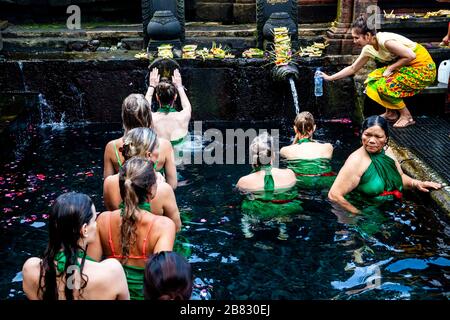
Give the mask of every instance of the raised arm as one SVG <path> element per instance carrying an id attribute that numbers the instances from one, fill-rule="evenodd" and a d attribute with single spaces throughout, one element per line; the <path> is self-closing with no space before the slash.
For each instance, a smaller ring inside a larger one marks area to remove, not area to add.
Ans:
<path id="1" fill-rule="evenodd" d="M 347 160 L 344 165 L 339 172 L 328 194 L 330 200 L 346 210 L 354 214 L 359 213 L 359 210 L 343 197 L 355 189 L 358 185 L 360 181 L 362 175 L 358 171 L 360 170 L 355 170 L 360 162 L 355 153 L 354 152 Z"/>
<path id="2" fill-rule="evenodd" d="M 328 75 L 322 72 L 321 73 L 322 78 L 327 81 L 332 81 L 341 79 L 350 76 L 354 75 L 357 72 L 366 64 L 369 59 L 369 57 L 361 55 L 360 55 L 353 64 L 343 69 L 335 74 L 331 76 Z"/>
<path id="3" fill-rule="evenodd" d="M 178 69 L 175 69 L 174 73 L 172 77 L 172 81 L 178 92 L 179 98 L 180 96 L 181 103 L 183 110 L 180 112 L 186 113 L 186 115 L 190 120 L 192 110 L 191 109 L 191 105 L 189 100 L 185 92 L 184 85 L 183 87 L 181 75 Z"/>
<path id="4" fill-rule="evenodd" d="M 149 86 L 146 94 L 145 97 L 151 106 L 152 102 L 152 98 L 155 91 L 156 87 L 159 83 L 160 77 L 159 72 L 157 68 L 153 68 L 150 74 L 149 79 Z"/>

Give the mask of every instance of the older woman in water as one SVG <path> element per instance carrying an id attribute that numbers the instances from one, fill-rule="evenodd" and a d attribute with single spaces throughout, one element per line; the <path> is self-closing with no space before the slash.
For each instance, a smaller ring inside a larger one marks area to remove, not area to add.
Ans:
<path id="1" fill-rule="evenodd" d="M 382 200 L 396 198 L 401 199 L 403 189 L 416 189 L 423 192 L 427 192 L 441 188 L 441 184 L 434 182 L 417 180 L 406 175 L 402 170 L 392 151 L 388 146 L 389 134 L 387 122 L 382 116 L 371 116 L 364 121 L 362 127 L 362 146 L 351 154 L 340 171 L 328 194 L 330 200 L 350 212 L 355 214 L 361 211 L 357 208 L 345 198 L 352 191 L 358 193 L 369 200 L 384 201 Z"/>

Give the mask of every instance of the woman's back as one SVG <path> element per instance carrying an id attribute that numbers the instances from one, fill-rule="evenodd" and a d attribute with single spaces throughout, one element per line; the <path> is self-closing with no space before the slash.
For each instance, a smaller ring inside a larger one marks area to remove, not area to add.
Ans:
<path id="1" fill-rule="evenodd" d="M 128 291 L 126 287 L 126 281 L 120 281 L 126 278 L 122 267 L 118 261 L 114 259 L 107 259 L 99 263 L 86 260 L 83 268 L 83 273 L 89 280 L 81 293 L 77 290 L 74 290 L 74 300 L 118 300 L 129 299 Z M 31 258 L 24 264 L 23 271 L 23 282 L 24 290 L 29 300 L 42 299 L 42 294 L 38 294 L 39 279 L 41 262 L 42 260 L 38 258 Z M 66 283 L 63 277 L 57 279 L 58 296 L 59 300 L 65 300 L 65 287 Z M 70 278 L 75 287 L 79 278 L 79 272 L 74 272 L 74 276 Z"/>
<path id="2" fill-rule="evenodd" d="M 249 192 L 256 192 L 265 190 L 265 178 L 268 173 L 264 170 L 260 170 L 243 177 L 238 181 L 237 186 L 241 190 Z M 274 183 L 274 190 L 281 189 L 292 188 L 296 183 L 296 178 L 294 173 L 289 169 L 270 168 L 270 174 L 272 175 Z"/>
<path id="3" fill-rule="evenodd" d="M 148 255 L 164 250 L 172 250 L 175 237 L 175 225 L 169 218 L 161 216 L 157 216 L 145 210 L 139 210 L 138 219 L 136 223 L 136 235 L 134 244 L 129 247 L 129 256 L 126 265 L 144 268 Z M 110 258 L 115 258 L 123 262 L 125 257 L 122 255 L 121 242 L 121 227 L 122 221 L 121 214 L 121 210 L 109 211 L 103 213 L 98 217 L 97 222 L 103 254 Z"/>
<path id="4" fill-rule="evenodd" d="M 296 144 L 284 147 L 280 151 L 280 155 L 285 158 L 289 160 L 298 159 L 307 159 L 307 160 L 324 158 L 327 159 L 331 159 L 333 154 L 333 146 L 329 143 L 322 143 L 315 141 L 308 141 L 300 144 Z"/>

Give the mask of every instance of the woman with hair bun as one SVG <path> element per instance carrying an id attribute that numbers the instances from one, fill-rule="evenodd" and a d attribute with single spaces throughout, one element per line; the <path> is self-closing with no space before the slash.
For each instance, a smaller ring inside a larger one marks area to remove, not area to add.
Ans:
<path id="1" fill-rule="evenodd" d="M 329 143 L 323 143 L 313 140 L 313 135 L 316 130 L 316 126 L 313 115 L 309 112 L 305 111 L 298 114 L 294 121 L 294 127 L 295 137 L 292 145 L 281 148 L 280 155 L 286 159 L 288 168 L 294 171 L 297 178 L 297 187 L 308 189 L 313 189 L 325 187 L 330 187 L 333 182 L 336 175 L 332 170 L 331 165 L 331 161 L 333 153 L 333 146 Z"/>
<path id="2" fill-rule="evenodd" d="M 272 168 L 272 164 L 275 154 L 273 138 L 266 132 L 254 138 L 250 146 L 250 155 L 253 169 L 250 174 L 240 178 L 236 187 L 247 196 L 242 203 L 242 209 L 243 213 L 264 218 L 269 218 L 301 211 L 301 203 L 297 198 L 298 194 L 295 188 L 296 181 L 296 177 L 293 171 L 289 169 Z"/>
<path id="3" fill-rule="evenodd" d="M 387 65 L 370 73 L 366 81 L 366 93 L 369 98 L 385 108 L 386 112 L 381 115 L 387 120 L 394 122 L 394 127 L 401 128 L 416 124 L 403 99 L 415 95 L 428 86 L 434 83 L 436 76 L 436 66 L 428 51 L 420 44 L 398 34 L 387 32 L 376 32 L 375 28 L 368 23 L 366 17 L 362 15 L 356 19 L 352 25 L 352 36 L 355 44 L 363 48 L 361 53 L 354 63 L 335 74 L 330 76 L 322 72 L 322 77 L 328 81 L 334 81 L 354 74 L 358 71 L 371 59 Z"/>
<path id="4" fill-rule="evenodd" d="M 144 267 L 149 255 L 162 251 L 172 251 L 174 243 L 176 230 L 174 222 L 166 217 L 152 214 L 151 200 L 156 194 L 157 186 L 153 162 L 141 157 L 134 157 L 126 162 L 119 172 L 119 186 L 124 205 L 119 210 L 103 212 L 97 219 L 97 227 L 98 239 L 89 249 L 89 255 L 98 260 L 105 256 L 109 258 L 114 258 L 120 261 L 125 271 L 131 299 L 136 300 L 143 300 Z"/>

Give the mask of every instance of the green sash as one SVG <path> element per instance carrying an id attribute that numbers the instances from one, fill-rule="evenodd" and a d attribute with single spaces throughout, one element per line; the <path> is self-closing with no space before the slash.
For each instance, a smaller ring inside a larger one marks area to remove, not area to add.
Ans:
<path id="1" fill-rule="evenodd" d="M 163 105 L 165 106 L 161 106 L 157 111 L 158 112 L 164 113 L 168 113 L 177 112 L 177 110 L 171 105 Z"/>
<path id="2" fill-rule="evenodd" d="M 57 263 L 56 269 L 58 273 L 60 273 L 64 272 L 67 261 L 67 258 L 64 252 L 65 251 L 59 251 L 55 256 L 55 260 Z M 97 262 L 97 261 L 88 256 L 85 251 L 79 250 L 81 251 L 77 251 L 77 257 L 82 259 L 85 257 L 86 260 Z M 80 267 L 80 265 L 77 258 L 77 260 L 76 261 L 77 266 Z"/>
<path id="3" fill-rule="evenodd" d="M 254 192 L 248 195 L 243 201 L 241 207 L 242 213 L 248 215 L 266 219 L 298 213 L 303 211 L 300 200 L 296 199 L 298 195 L 296 189 L 294 188 L 275 189 L 275 183 L 271 172 L 272 168 L 271 164 L 252 169 L 252 172 L 257 172 L 265 169 L 264 184 L 264 191 L 260 192 Z"/>
<path id="4" fill-rule="evenodd" d="M 151 204 L 149 202 L 146 202 L 138 204 L 138 208 L 139 208 L 146 211 L 151 212 Z M 119 208 L 121 209 L 120 216 L 121 214 L 121 218 L 124 214 L 125 209 L 125 205 L 122 201 L 119 205 Z"/>

